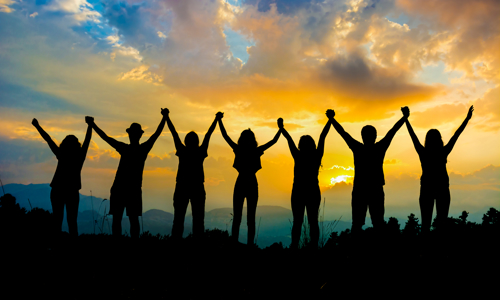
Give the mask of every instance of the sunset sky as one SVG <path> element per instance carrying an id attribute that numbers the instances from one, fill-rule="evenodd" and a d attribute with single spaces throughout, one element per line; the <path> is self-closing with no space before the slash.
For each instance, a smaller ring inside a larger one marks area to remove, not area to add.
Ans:
<path id="1" fill-rule="evenodd" d="M 327 121 L 325 111 L 330 108 L 336 111 L 336 118 L 353 137 L 361 141 L 361 128 L 368 124 L 375 126 L 380 140 L 402 115 L 400 107 L 410 107 L 410 120 L 422 144 L 429 129 L 438 128 L 446 144 L 465 118 L 470 104 L 475 106 L 474 115 L 448 158 L 451 194 L 451 213 L 484 211 L 488 207 L 500 208 L 500 2 L 496 0 L 379 0 L 325 1 L 303 0 L 269 0 L 227 1 L 219 0 L 107 1 L 65 0 L 0 0 L 0 178 L 3 183 L 50 183 L 58 161 L 30 122 L 34 118 L 59 143 L 67 134 L 75 134 L 82 142 L 86 131 L 85 115 L 93 116 L 97 125 L 112 137 L 128 143 L 127 129 L 133 121 L 140 123 L 145 131 L 143 142 L 153 133 L 161 119 L 160 108 L 166 107 L 182 139 L 192 129 L 202 138 L 219 110 L 224 112 L 224 125 L 235 142 L 243 129 L 252 128 L 260 145 L 270 141 L 277 131 L 276 119 L 282 117 L 296 144 L 302 135 L 311 135 L 317 142 L 322 128 Z M 404 125 L 396 135 L 386 155 L 384 167 L 385 174 L 386 216 L 406 217 L 411 211 L 420 217 L 418 202 L 421 166 L 407 130 Z M 327 219 L 351 220 L 353 153 L 332 127 L 328 136 L 319 177 Z M 144 211 L 155 208 L 173 212 L 172 199 L 178 162 L 171 133 L 165 128 L 146 161 L 143 185 Z M 281 139 L 262 156 L 262 168 L 257 174 L 259 185 L 259 205 L 276 205 L 289 208 L 294 164 L 285 139 Z M 232 195 L 237 173 L 232 167 L 234 154 L 216 127 L 205 162 L 206 210 L 232 206 Z M 108 198 L 118 164 L 119 155 L 95 133 L 82 172 L 82 193 Z"/>

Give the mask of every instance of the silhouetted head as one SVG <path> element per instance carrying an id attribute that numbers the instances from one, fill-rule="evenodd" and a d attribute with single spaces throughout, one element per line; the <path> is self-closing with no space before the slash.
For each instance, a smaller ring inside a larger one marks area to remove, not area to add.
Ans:
<path id="1" fill-rule="evenodd" d="M 131 143 L 138 143 L 144 132 L 142 129 L 141 125 L 137 123 L 132 123 L 131 126 L 125 131 L 129 134 L 129 138 Z"/>
<path id="2" fill-rule="evenodd" d="M 431 129 L 427 132 L 424 145 L 426 149 L 431 150 L 435 150 L 442 149 L 444 145 L 440 132 L 436 129 Z"/>
<path id="3" fill-rule="evenodd" d="M 190 131 L 185 137 L 184 144 L 185 142 L 186 147 L 190 148 L 199 147 L 199 138 L 197 134 L 194 131 Z"/>
<path id="4" fill-rule="evenodd" d="M 242 147 L 251 149 L 253 148 L 257 148 L 258 145 L 254 134 L 251 130 L 252 129 L 247 129 L 242 132 L 239 139 L 238 140 L 238 146 L 242 146 Z"/>
<path id="5" fill-rule="evenodd" d="M 375 144 L 375 143 L 377 136 L 376 128 L 370 125 L 367 125 L 363 127 L 361 133 L 364 145 L 371 145 Z"/>
<path id="6" fill-rule="evenodd" d="M 309 135 L 302 135 L 300 139 L 298 145 L 298 150 L 302 152 L 300 153 L 311 153 L 315 151 L 316 149 L 316 145 L 314 139 Z"/>
<path id="7" fill-rule="evenodd" d="M 81 149 L 81 145 L 76 136 L 72 135 L 67 135 L 63 140 L 60 145 L 60 149 L 65 152 L 69 152 L 76 151 L 80 149 Z"/>

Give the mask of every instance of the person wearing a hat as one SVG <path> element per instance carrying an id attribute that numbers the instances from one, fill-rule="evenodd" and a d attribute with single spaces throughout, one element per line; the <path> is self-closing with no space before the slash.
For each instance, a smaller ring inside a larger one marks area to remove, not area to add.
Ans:
<path id="1" fill-rule="evenodd" d="M 164 127 L 166 114 L 163 108 L 161 112 L 163 117 L 155 133 L 145 142 L 140 145 L 139 141 L 144 132 L 139 123 L 134 123 L 125 131 L 129 134 L 130 144 L 123 143 L 108 136 L 93 122 L 92 127 L 100 137 L 116 150 L 121 156 L 114 182 L 111 188 L 110 197 L 110 209 L 109 214 L 113 215 L 112 233 L 116 236 L 120 236 L 122 231 L 121 224 L 123 214 L 125 209 L 130 222 L 130 236 L 138 239 L 140 230 L 139 219 L 138 217 L 142 215 L 142 185 L 144 165 L 148 154 L 157 139 L 160 135 Z"/>

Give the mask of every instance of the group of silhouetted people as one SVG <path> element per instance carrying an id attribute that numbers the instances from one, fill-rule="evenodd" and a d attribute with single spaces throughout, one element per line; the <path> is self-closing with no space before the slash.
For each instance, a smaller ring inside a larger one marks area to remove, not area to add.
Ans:
<path id="1" fill-rule="evenodd" d="M 130 222 L 130 234 L 134 239 L 140 236 L 139 218 L 142 214 L 142 182 L 144 166 L 149 152 L 160 135 L 166 122 L 173 137 L 179 163 L 173 200 L 174 214 L 172 237 L 176 239 L 182 238 L 187 207 L 191 203 L 193 222 L 193 237 L 199 238 L 204 233 L 205 194 L 203 162 L 208 155 L 209 141 L 217 123 L 225 140 L 233 150 L 235 157 L 233 166 L 238 172 L 233 195 L 233 210 L 232 239 L 238 240 L 244 202 L 247 198 L 248 245 L 253 245 L 255 234 L 255 218 L 258 199 L 258 184 L 256 174 L 261 168 L 261 155 L 277 142 L 281 133 L 286 137 L 294 163 L 294 177 L 291 199 L 293 219 L 291 248 L 298 248 L 305 209 L 308 217 L 311 245 L 316 248 L 319 238 L 318 214 L 321 198 L 318 176 L 324 151 L 325 139 L 332 125 L 353 151 L 355 172 L 352 195 L 352 233 L 359 232 L 365 223 L 366 213 L 369 209 L 374 229 L 381 230 L 384 224 L 384 178 L 383 165 L 385 154 L 394 136 L 405 122 L 422 165 L 421 188 L 419 200 L 422 220 L 422 231 L 426 234 L 430 229 L 433 207 L 436 200 L 437 224 L 444 224 L 447 218 L 450 204 L 449 180 L 446 167 L 447 157 L 472 116 L 474 106 L 470 106 L 466 119 L 445 146 L 438 130 L 432 129 L 427 132 L 424 146 L 420 143 L 408 120 L 410 113 L 408 107 L 401 108 L 403 116 L 380 141 L 376 142 L 378 131 L 371 125 L 364 126 L 361 132 L 363 143 L 352 138 L 335 119 L 335 111 L 327 110 L 326 114 L 328 121 L 322 131 L 317 145 L 310 135 L 302 135 L 297 146 L 285 128 L 282 119 L 278 118 L 278 131 L 272 140 L 259 146 L 253 132 L 249 129 L 243 131 L 236 144 L 228 135 L 222 121 L 224 113 L 218 112 L 200 146 L 198 135 L 193 131 L 189 132 L 182 143 L 169 116 L 169 109 L 161 109 L 162 119 L 155 132 L 145 143 L 139 144 L 143 131 L 140 124 L 134 123 L 125 131 L 129 134 L 130 144 L 123 143 L 108 136 L 95 124 L 93 117 L 84 117 L 88 126 L 83 146 L 74 135 L 68 135 L 58 147 L 36 120 L 32 122 L 58 159 L 58 164 L 51 185 L 51 199 L 56 231 L 61 231 L 65 204 L 70 235 L 78 236 L 77 219 L 81 181 L 81 171 L 91 139 L 92 129 L 121 155 L 114 182 L 110 192 L 110 213 L 113 217 L 112 235 L 122 235 L 121 222 L 125 210 Z"/>

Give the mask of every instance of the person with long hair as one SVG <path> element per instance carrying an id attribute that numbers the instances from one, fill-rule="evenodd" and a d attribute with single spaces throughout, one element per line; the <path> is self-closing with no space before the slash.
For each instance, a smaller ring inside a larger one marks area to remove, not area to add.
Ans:
<path id="1" fill-rule="evenodd" d="M 54 221 L 54 230 L 59 233 L 62 229 L 62 225 L 64 214 L 64 208 L 66 205 L 67 220 L 69 232 L 71 236 L 78 236 L 77 220 L 79 203 L 79 191 L 81 188 L 81 171 L 86 157 L 92 134 L 92 129 L 91 124 L 94 118 L 86 116 L 85 120 L 88 125 L 83 145 L 82 146 L 75 135 L 67 135 L 58 147 L 50 136 L 39 124 L 36 118 L 32 119 L 32 124 L 38 131 L 58 160 L 56 171 L 50 185 L 52 187 L 50 196 Z"/>
<path id="2" fill-rule="evenodd" d="M 431 224 L 434 205 L 434 200 L 436 205 L 436 222 L 438 228 L 446 224 L 448 216 L 451 199 L 449 187 L 449 178 L 446 167 L 448 154 L 450 154 L 458 138 L 465 128 L 472 116 L 474 110 L 474 106 L 471 106 L 465 119 L 445 146 L 440 133 L 437 129 L 430 129 L 426 135 L 424 146 L 420 143 L 408 119 L 405 122 L 416 151 L 420 159 L 422 170 L 419 202 L 421 214 L 422 226 L 422 232 L 425 233 L 429 232 Z"/>
<path id="3" fill-rule="evenodd" d="M 217 118 L 222 135 L 226 141 L 233 150 L 235 154 L 235 158 L 233 166 L 239 173 L 235 184 L 233 196 L 233 211 L 232 234 L 232 239 L 237 242 L 239 237 L 239 230 L 242 218 L 242 214 L 244 199 L 247 198 L 247 216 L 248 234 L 247 245 L 254 245 L 255 229 L 255 217 L 258 198 L 258 184 L 256 176 L 256 172 L 262 168 L 260 158 L 264 152 L 278 141 L 281 131 L 279 129 L 273 139 L 264 145 L 258 146 L 254 133 L 249 129 L 244 130 L 238 139 L 238 143 L 234 143 L 227 133 L 222 122 L 223 114 L 219 112 L 220 118 Z"/>
<path id="4" fill-rule="evenodd" d="M 92 121 L 92 127 L 101 138 L 117 151 L 120 155 L 120 160 L 113 184 L 110 191 L 110 207 L 109 214 L 113 215 L 112 232 L 113 236 L 121 236 L 122 230 L 121 222 L 125 210 L 130 222 L 130 236 L 135 239 L 139 237 L 140 229 L 139 220 L 139 216 L 142 216 L 142 190 L 143 172 L 146 160 L 150 151 L 163 130 L 166 120 L 167 110 L 161 109 L 162 119 L 156 130 L 147 141 L 141 144 L 139 142 L 144 132 L 140 124 L 136 123 L 132 123 L 125 131 L 128 133 L 130 144 L 118 141 L 110 137 Z"/>
<path id="5" fill-rule="evenodd" d="M 319 235 L 318 216 L 321 199 L 321 195 L 318 178 L 319 170 L 324 152 L 325 139 L 329 131 L 331 124 L 329 119 L 320 135 L 317 148 L 313 138 L 309 135 L 305 135 L 301 136 L 297 147 L 289 134 L 284 127 L 282 118 L 278 119 L 278 126 L 287 140 L 291 154 L 294 160 L 294 178 L 291 197 L 291 204 L 293 219 L 291 249 L 298 249 L 305 210 L 307 210 L 307 217 L 310 229 L 310 245 L 314 248 L 318 247 Z M 327 110 L 327 117 L 331 111 Z"/>
<path id="6" fill-rule="evenodd" d="M 192 215 L 193 219 L 193 237 L 200 238 L 204 232 L 204 219 L 206 195 L 204 185 L 204 176 L 203 163 L 208 154 L 208 147 L 211 136 L 217 124 L 217 120 L 223 115 L 219 112 L 208 130 L 200 147 L 199 136 L 193 131 L 186 134 L 183 145 L 174 126 L 169 117 L 169 109 L 164 109 L 166 112 L 166 121 L 173 138 L 179 162 L 173 199 L 174 211 L 174 217 L 172 231 L 172 237 L 179 239 L 183 236 L 185 215 L 189 202 L 191 202 Z"/>

